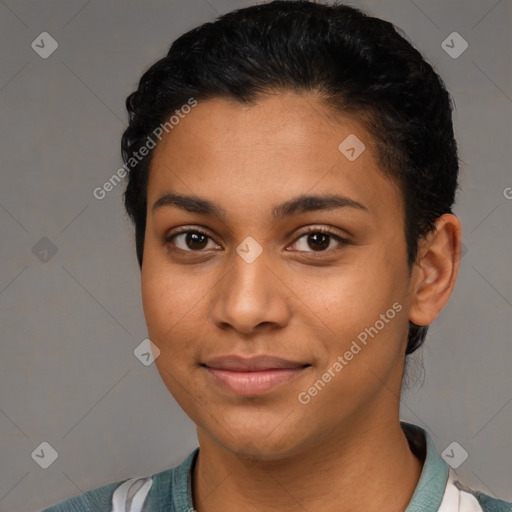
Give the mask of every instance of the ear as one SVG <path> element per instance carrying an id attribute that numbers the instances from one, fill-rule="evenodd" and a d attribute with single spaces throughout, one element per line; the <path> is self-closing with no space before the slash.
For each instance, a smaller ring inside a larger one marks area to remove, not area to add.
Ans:
<path id="1" fill-rule="evenodd" d="M 425 326 L 433 322 L 447 302 L 454 288 L 460 264 L 461 252 L 461 225 L 459 220 L 455 215 L 445 214 L 437 219 L 435 229 L 420 240 L 417 259 L 413 269 L 411 296 L 411 307 L 409 311 L 409 320 L 416 325 Z"/>

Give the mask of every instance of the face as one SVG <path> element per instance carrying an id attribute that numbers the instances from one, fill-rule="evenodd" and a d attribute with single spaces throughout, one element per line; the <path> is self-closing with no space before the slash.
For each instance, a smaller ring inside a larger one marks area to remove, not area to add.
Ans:
<path id="1" fill-rule="evenodd" d="M 403 200 L 397 186 L 379 170 L 373 141 L 357 119 L 332 114 L 316 97 L 285 93 L 264 97 L 251 107 L 225 98 L 201 102 L 155 147 L 147 191 L 148 206 L 142 274 L 143 307 L 150 338 L 161 352 L 155 363 L 167 388 L 198 427 L 201 436 L 234 453 L 269 459 L 283 457 L 356 432 L 362 425 L 381 424 L 397 415 L 411 300 L 411 285 L 406 253 Z M 365 145 L 363 153 L 352 137 L 339 149 L 340 143 L 353 134 Z"/>

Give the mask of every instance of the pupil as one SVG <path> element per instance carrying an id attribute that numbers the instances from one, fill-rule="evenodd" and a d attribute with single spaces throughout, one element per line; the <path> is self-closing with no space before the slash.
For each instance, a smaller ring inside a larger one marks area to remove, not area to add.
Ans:
<path id="1" fill-rule="evenodd" d="M 329 235 L 328 235 L 321 233 L 313 233 L 315 234 L 310 234 L 308 237 L 308 244 L 310 244 L 310 247 L 314 249 L 315 250 L 320 249 L 324 249 L 328 247 L 329 243 L 328 241 Z M 318 243 L 320 238 L 321 239 L 320 243 Z M 311 245 L 312 240 L 313 241 L 313 245 Z"/>
<path id="2" fill-rule="evenodd" d="M 189 248 L 194 249 L 200 249 L 204 248 L 205 245 L 206 247 L 206 239 L 207 237 L 203 234 L 195 232 L 191 232 L 193 233 L 188 233 L 186 237 L 186 243 Z M 194 244 L 199 244 L 199 248 L 198 246 L 194 246 Z M 202 238 L 202 243 L 198 240 Z"/>

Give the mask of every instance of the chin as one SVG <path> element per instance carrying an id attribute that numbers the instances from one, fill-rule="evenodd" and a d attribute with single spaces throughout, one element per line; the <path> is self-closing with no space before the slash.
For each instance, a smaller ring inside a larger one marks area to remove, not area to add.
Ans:
<path id="1" fill-rule="evenodd" d="M 216 440 L 220 442 L 224 449 L 230 452 L 238 458 L 244 460 L 256 462 L 257 461 L 272 461 L 281 460 L 291 456 L 295 453 L 298 447 L 296 443 L 288 439 L 285 443 L 281 440 L 273 441 L 263 438 L 259 438 L 247 436 L 242 439 L 232 439 Z"/>
<path id="2" fill-rule="evenodd" d="M 278 420 L 274 417 L 270 418 L 260 415 L 258 419 L 247 417 L 243 420 L 239 418 L 235 421 L 231 418 L 225 418 L 219 419 L 219 424 L 211 424 L 211 419 L 204 418 L 208 423 L 201 428 L 200 442 L 202 436 L 208 437 L 224 449 L 239 458 L 257 461 L 265 461 L 280 460 L 292 456 L 300 451 L 306 440 L 304 434 L 304 425 L 293 425 L 286 419 L 286 415 Z M 225 429 L 221 425 L 230 426 Z"/>

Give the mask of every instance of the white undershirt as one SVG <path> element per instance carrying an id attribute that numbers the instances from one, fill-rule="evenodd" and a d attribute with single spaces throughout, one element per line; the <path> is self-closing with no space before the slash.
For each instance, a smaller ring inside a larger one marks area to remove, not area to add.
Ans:
<path id="1" fill-rule="evenodd" d="M 112 503 L 113 505 L 112 512 L 142 512 L 142 509 L 153 482 L 152 478 L 132 478 L 124 483 L 115 490 Z M 449 477 L 443 498 L 438 512 L 484 512 L 474 496 L 466 492 L 461 490 L 455 486 L 455 474 L 450 467 Z"/>

